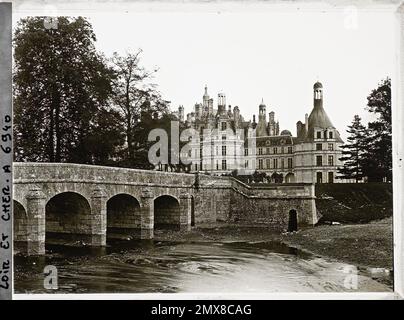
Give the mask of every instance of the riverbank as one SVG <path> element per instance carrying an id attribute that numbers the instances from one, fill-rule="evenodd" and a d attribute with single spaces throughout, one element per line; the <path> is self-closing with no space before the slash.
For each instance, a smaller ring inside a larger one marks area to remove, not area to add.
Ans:
<path id="1" fill-rule="evenodd" d="M 189 232 L 161 231 L 157 230 L 155 236 L 155 240 L 164 241 L 198 241 L 215 242 L 220 241 L 224 242 L 241 241 L 280 241 L 292 247 L 303 250 L 318 256 L 335 259 L 341 262 L 352 264 L 360 268 L 367 269 L 378 270 L 384 272 L 383 270 L 393 271 L 393 250 L 392 227 L 392 218 L 385 219 L 364 224 L 326 225 L 322 225 L 300 230 L 295 233 L 287 233 L 281 234 L 278 232 L 261 226 L 247 227 L 234 224 L 227 224 L 203 225 L 193 229 Z"/>
<path id="2" fill-rule="evenodd" d="M 392 218 L 385 219 L 364 224 L 330 225 L 323 225 L 308 229 L 292 234 L 286 234 L 281 236 L 281 240 L 288 245 L 308 251 L 318 255 L 325 256 L 362 267 L 373 268 L 393 269 L 393 241 Z"/>

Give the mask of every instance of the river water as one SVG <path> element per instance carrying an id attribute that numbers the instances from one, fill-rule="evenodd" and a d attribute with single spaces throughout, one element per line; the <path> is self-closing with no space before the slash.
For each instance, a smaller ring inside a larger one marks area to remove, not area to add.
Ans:
<path id="1" fill-rule="evenodd" d="M 47 246 L 47 254 L 42 257 L 15 256 L 15 276 L 14 287 L 16 293 L 150 293 L 158 292 L 169 293 L 200 293 L 204 292 L 227 293 L 311 292 L 369 291 L 373 292 L 392 291 L 391 287 L 373 278 L 378 277 L 389 282 L 391 276 L 384 270 L 373 269 L 360 270 L 354 266 L 318 257 L 287 246 L 279 242 L 162 242 L 151 240 L 133 240 L 129 241 L 114 241 L 105 248 Z M 44 289 L 44 279 L 43 270 L 46 265 L 54 265 L 58 270 L 58 290 Z"/>

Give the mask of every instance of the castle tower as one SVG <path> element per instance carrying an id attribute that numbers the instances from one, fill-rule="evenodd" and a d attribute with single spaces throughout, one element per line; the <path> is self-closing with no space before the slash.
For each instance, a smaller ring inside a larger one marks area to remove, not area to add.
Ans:
<path id="1" fill-rule="evenodd" d="M 235 106 L 233 109 L 233 116 L 236 129 L 239 125 L 240 117 L 240 111 L 238 106 Z"/>
<path id="2" fill-rule="evenodd" d="M 342 141 L 338 133 L 329 118 L 323 106 L 323 87 L 320 82 L 316 82 L 313 87 L 313 100 L 314 98 L 313 108 L 307 119 L 306 115 L 305 127 L 308 134 L 306 139 L 310 140 L 317 139 L 329 139 L 331 136 L 333 140 Z M 332 131 L 336 131 L 330 134 L 328 133 Z"/>
<path id="3" fill-rule="evenodd" d="M 200 109 L 202 109 L 201 105 L 197 103 L 197 105 L 196 103 L 194 107 L 195 113 L 195 118 L 199 120 L 200 119 L 201 119 L 202 114 L 203 110 Z"/>
<path id="4" fill-rule="evenodd" d="M 208 106 L 209 100 L 210 98 L 207 91 L 207 87 L 205 84 L 205 89 L 203 97 L 203 106 L 205 110 Z"/>
<path id="5" fill-rule="evenodd" d="M 266 122 L 266 106 L 263 101 L 263 98 L 262 101 L 260 105 L 259 106 L 259 122 L 260 120 Z"/>
<path id="6" fill-rule="evenodd" d="M 209 115 L 213 115 L 213 98 L 210 98 L 208 101 L 208 113 Z"/>
<path id="7" fill-rule="evenodd" d="M 264 136 L 268 136 L 266 128 L 267 127 L 266 120 L 266 106 L 263 101 L 263 98 L 262 101 L 260 105 L 259 106 L 259 111 L 257 129 L 257 137 Z"/>
<path id="8" fill-rule="evenodd" d="M 184 120 L 184 108 L 181 104 L 178 108 L 178 115 L 179 121 L 183 122 Z"/>
<path id="9" fill-rule="evenodd" d="M 276 131 L 275 113 L 276 112 L 271 111 L 269 114 L 268 129 L 269 136 L 274 136 Z"/>

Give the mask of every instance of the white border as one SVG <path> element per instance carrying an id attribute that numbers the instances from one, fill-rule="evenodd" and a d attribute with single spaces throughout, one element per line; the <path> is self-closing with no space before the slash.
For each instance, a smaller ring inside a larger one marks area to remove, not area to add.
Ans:
<path id="1" fill-rule="evenodd" d="M 311 300 L 346 299 L 404 299 L 404 239 L 402 235 L 404 228 L 404 220 L 402 216 L 404 211 L 404 202 L 400 200 L 404 192 L 403 160 L 404 118 L 403 106 L 404 98 L 404 4 L 399 6 L 402 0 L 368 1 L 351 0 L 342 4 L 337 1 L 314 1 L 308 2 L 302 1 L 281 3 L 277 1 L 224 1 L 200 2 L 196 0 L 154 2 L 140 1 L 122 1 L 113 3 L 92 1 L 74 2 L 65 1 L 33 0 L 28 1 L 16 0 L 13 3 L 13 14 L 23 14 L 42 15 L 49 13 L 59 15 L 80 14 L 85 15 L 86 11 L 94 11 L 95 6 L 100 14 L 104 12 L 133 10 L 136 6 L 136 12 L 147 11 L 193 11 L 196 5 L 198 10 L 215 12 L 220 11 L 236 11 L 265 10 L 271 6 L 271 10 L 294 10 L 298 7 L 301 11 L 340 10 L 347 6 L 352 5 L 368 10 L 390 10 L 397 7 L 396 31 L 396 39 L 397 47 L 395 59 L 398 66 L 396 74 L 392 76 L 393 150 L 393 185 L 394 213 L 393 217 L 394 231 L 394 292 L 380 293 L 270 293 L 244 294 L 222 293 L 205 293 L 145 294 L 13 294 L 13 299 L 20 300 L 40 300 L 47 299 L 52 300 L 67 299 L 90 300 L 151 300 L 158 299 L 163 300 L 206 299 L 243 300 L 250 299 L 254 300 L 305 299 Z"/>
<path id="2" fill-rule="evenodd" d="M 403 166 L 404 146 L 404 114 L 403 110 L 404 80 L 404 3 L 397 9 L 396 20 L 396 53 L 395 58 L 397 65 L 395 79 L 392 79 L 392 102 L 393 136 L 393 217 L 394 261 L 394 291 L 404 299 L 404 237 L 403 239 L 404 223 L 403 215 L 404 211 L 404 203 L 402 200 L 404 190 L 403 186 L 404 182 Z"/>

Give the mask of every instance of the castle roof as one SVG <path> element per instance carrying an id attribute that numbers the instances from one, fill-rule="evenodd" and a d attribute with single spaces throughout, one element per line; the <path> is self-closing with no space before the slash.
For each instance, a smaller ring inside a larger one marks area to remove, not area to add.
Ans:
<path id="1" fill-rule="evenodd" d="M 277 146 L 292 145 L 293 143 L 293 137 L 291 136 L 283 135 L 285 136 L 280 135 L 282 136 L 273 136 L 257 137 L 256 139 L 256 143 L 257 147 L 262 147 Z"/>
<path id="2" fill-rule="evenodd" d="M 326 130 L 324 129 L 331 129 L 329 128 L 335 129 L 335 128 L 328 116 L 322 105 L 316 105 L 311 112 L 308 119 L 308 130 L 307 135 L 305 141 L 309 140 L 310 141 L 314 139 L 315 133 L 314 134 L 315 128 Z M 335 138 L 339 142 L 343 142 L 338 132 L 336 132 L 335 137 Z"/>

